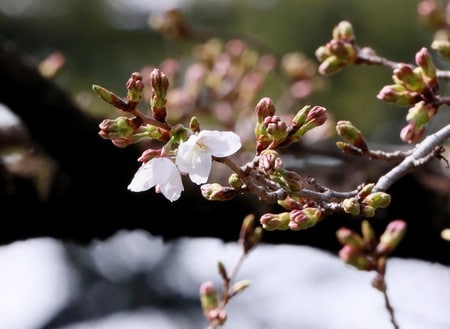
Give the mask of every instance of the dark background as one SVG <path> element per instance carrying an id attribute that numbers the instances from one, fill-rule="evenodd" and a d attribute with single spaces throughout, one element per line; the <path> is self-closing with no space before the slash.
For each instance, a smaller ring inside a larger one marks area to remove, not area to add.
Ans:
<path id="1" fill-rule="evenodd" d="M 122 229 L 143 229 L 169 240 L 181 236 L 210 236 L 235 241 L 242 219 L 249 213 L 260 215 L 271 209 L 251 197 L 240 197 L 230 202 L 208 202 L 202 199 L 197 188 L 186 181 L 187 190 L 177 202 L 171 203 L 151 190 L 144 193 L 131 193 L 125 189 L 138 166 L 136 160 L 141 151 L 133 147 L 119 149 L 97 135 L 99 122 L 105 117 L 114 115 L 110 107 L 95 96 L 91 89 L 92 84 L 99 84 L 120 94 L 130 73 L 149 65 L 156 65 L 169 56 L 189 61 L 193 43 L 167 40 L 148 26 L 148 17 L 158 11 L 125 5 L 118 1 L 22 1 L 4 0 L 0 6 L 0 36 L 2 40 L 0 59 L 0 101 L 20 118 L 27 138 L 1 142 L 3 158 L 0 180 L 0 198 L 2 226 L 0 240 L 3 244 L 34 237 L 47 236 L 84 245 L 94 239 L 103 239 Z M 196 27 L 224 36 L 247 36 L 257 41 L 277 56 L 293 51 L 301 51 L 313 60 L 315 49 L 330 40 L 332 27 L 344 18 L 354 25 L 358 44 L 371 46 L 381 55 L 396 61 L 413 62 L 416 51 L 430 43 L 434 34 L 418 20 L 416 3 L 408 0 L 366 2 L 354 1 L 248 1 L 185 1 L 181 9 Z M 450 264 L 450 246 L 438 235 L 449 223 L 448 172 L 432 168 L 421 175 L 408 175 L 392 187 L 393 204 L 377 216 L 374 226 L 380 232 L 391 219 L 404 218 L 410 225 L 407 236 L 397 252 L 399 256 L 419 258 Z M 336 119 L 349 119 L 363 131 L 370 142 L 383 145 L 402 144 L 397 134 L 404 123 L 405 111 L 378 101 L 374 96 L 383 85 L 391 83 L 391 72 L 385 68 L 350 67 L 343 72 L 323 80 L 323 86 L 304 103 L 324 105 Z M 266 242 L 306 244 L 336 252 L 339 246 L 335 238 L 335 230 L 343 224 L 358 229 L 360 220 L 339 215 L 328 218 L 311 230 L 300 232 L 268 232 L 263 236 Z M 321 181 L 334 183 L 337 189 L 358 176 L 357 172 L 372 165 L 346 156 L 338 166 L 326 169 L 318 167 L 304 169 L 306 173 L 315 173 Z M 44 79 L 36 72 L 36 65 L 54 51 L 62 53 L 67 61 L 63 69 L 53 80 Z M 287 84 L 274 75 L 261 96 L 278 98 Z M 29 158 L 14 168 L 6 159 L 16 151 Z M 448 64 L 437 60 L 443 69 Z"/>

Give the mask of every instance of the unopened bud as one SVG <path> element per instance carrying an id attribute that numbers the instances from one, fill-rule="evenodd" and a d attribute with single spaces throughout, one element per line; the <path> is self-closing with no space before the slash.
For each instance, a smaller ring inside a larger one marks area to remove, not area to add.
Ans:
<path id="1" fill-rule="evenodd" d="M 150 102 L 151 107 L 153 116 L 154 119 L 160 122 L 165 122 L 167 113 L 165 105 L 167 101 L 166 96 L 169 85 L 169 81 L 166 75 L 158 69 L 154 68 L 150 75 L 150 81 L 152 88 L 152 96 Z"/>
<path id="2" fill-rule="evenodd" d="M 387 85 L 382 88 L 378 93 L 376 97 L 380 100 L 400 106 L 408 106 L 412 105 L 416 103 L 422 99 L 420 93 L 415 92 L 408 90 L 405 86 L 397 84 L 392 85 Z"/>
<path id="3" fill-rule="evenodd" d="M 95 93 L 102 99 L 116 108 L 121 110 L 126 111 L 128 110 L 128 106 L 126 102 L 121 98 L 112 92 L 103 87 L 97 85 L 93 85 L 92 88 Z"/>
<path id="4" fill-rule="evenodd" d="M 340 228 L 336 233 L 337 238 L 339 242 L 343 245 L 349 245 L 356 249 L 361 250 L 365 249 L 364 248 L 364 241 L 362 237 L 360 235 L 353 231 L 347 228 Z"/>
<path id="5" fill-rule="evenodd" d="M 332 35 L 333 39 L 343 41 L 349 42 L 353 42 L 355 40 L 355 36 L 352 24 L 350 22 L 346 21 L 340 21 L 334 28 L 332 32 Z"/>
<path id="6" fill-rule="evenodd" d="M 246 254 L 257 245 L 260 241 L 262 237 L 262 229 L 259 227 L 255 228 L 255 219 L 254 215 L 250 214 L 245 217 L 241 226 L 239 243 L 242 245 L 244 254 Z"/>
<path id="7" fill-rule="evenodd" d="M 281 118 L 277 116 L 269 116 L 264 119 L 264 124 L 266 128 L 266 132 L 271 136 L 273 140 L 277 141 L 281 141 L 285 139 L 288 134 L 287 130 L 287 126 L 285 122 L 281 120 Z"/>
<path id="8" fill-rule="evenodd" d="M 316 57 L 319 62 L 323 62 L 327 57 L 331 56 L 331 54 L 329 50 L 326 46 L 320 46 L 320 47 L 316 49 L 315 54 Z"/>
<path id="9" fill-rule="evenodd" d="M 424 135 L 425 131 L 425 127 L 423 127 L 417 128 L 415 124 L 410 122 L 401 130 L 400 135 L 401 139 L 406 142 L 411 144 L 416 142 L 420 140 Z"/>
<path id="10" fill-rule="evenodd" d="M 144 87 L 144 84 L 142 80 L 142 75 L 138 72 L 133 72 L 126 84 L 126 87 L 128 91 L 127 96 L 127 100 L 129 104 L 132 103 L 134 108 L 140 101 L 141 101 Z"/>
<path id="11" fill-rule="evenodd" d="M 340 204 L 343 209 L 345 212 L 346 213 L 356 216 L 360 214 L 360 205 L 357 199 L 353 198 L 347 198 L 349 199 L 344 199 Z"/>
<path id="12" fill-rule="evenodd" d="M 362 203 L 371 207 L 375 209 L 375 210 L 379 208 L 384 208 L 388 206 L 390 204 L 391 200 L 391 196 L 388 194 L 384 192 L 374 192 L 365 197 L 362 201 Z"/>
<path id="13" fill-rule="evenodd" d="M 336 130 L 339 136 L 340 136 L 346 140 L 351 144 L 362 151 L 363 153 L 368 151 L 368 147 L 363 135 L 360 130 L 359 130 L 349 121 L 342 120 L 337 122 L 336 126 Z"/>
<path id="14" fill-rule="evenodd" d="M 295 209 L 290 212 L 290 216 L 289 229 L 296 231 L 309 228 L 313 226 L 318 222 L 322 215 L 320 209 L 316 208 L 307 208 L 303 209 Z"/>
<path id="15" fill-rule="evenodd" d="M 310 106 L 306 106 L 301 109 L 293 119 L 291 125 L 288 130 L 289 132 L 289 141 L 293 142 L 297 141 L 310 130 L 321 125 L 325 123 L 328 117 L 327 111 L 324 107 L 315 105 L 311 108 Z"/>
<path id="16" fill-rule="evenodd" d="M 337 141 L 335 145 L 345 153 L 354 155 L 358 155 L 358 156 L 362 155 L 362 151 L 361 150 L 356 148 L 352 145 L 348 143 L 340 141 Z"/>
<path id="17" fill-rule="evenodd" d="M 347 64 L 334 55 L 331 55 L 324 59 L 320 64 L 318 68 L 318 72 L 322 75 L 331 75 L 340 72 L 345 66 Z"/>
<path id="18" fill-rule="evenodd" d="M 377 254 L 385 255 L 391 253 L 398 245 L 401 241 L 406 231 L 407 225 L 405 221 L 401 220 L 395 220 L 390 222 L 386 228 L 383 234 L 381 235 L 380 240 L 376 248 Z"/>
<path id="19" fill-rule="evenodd" d="M 278 152 L 274 150 L 265 150 L 263 151 L 262 151 L 258 161 L 258 169 L 262 172 L 268 174 L 279 171 L 282 167 L 283 163 L 281 157 L 280 157 Z"/>
<path id="20" fill-rule="evenodd" d="M 265 230 L 271 231 L 276 230 L 286 230 L 289 228 L 290 216 L 289 212 L 282 212 L 284 213 L 277 214 L 267 213 L 261 216 L 260 218 L 260 222 L 262 226 Z"/>
<path id="21" fill-rule="evenodd" d="M 166 75 L 157 68 L 154 68 L 150 75 L 150 82 L 154 92 L 159 98 L 163 98 L 164 99 L 166 97 L 169 85 L 169 81 Z"/>
<path id="22" fill-rule="evenodd" d="M 243 291 L 250 286 L 250 280 L 240 280 L 232 285 L 232 286 L 229 293 L 231 298 L 233 296 Z"/>
<path id="23" fill-rule="evenodd" d="M 361 224 L 361 230 L 363 239 L 366 246 L 368 246 L 373 247 L 377 241 L 376 240 L 376 236 L 374 231 L 368 220 L 363 220 Z"/>
<path id="24" fill-rule="evenodd" d="M 426 85 L 422 78 L 421 72 L 421 68 L 415 69 L 409 65 L 401 63 L 394 69 L 392 78 L 396 84 L 402 85 L 407 89 L 411 91 L 422 92 L 426 87 Z"/>
<path id="25" fill-rule="evenodd" d="M 420 19 L 428 26 L 433 29 L 439 29 L 445 26 L 446 20 L 443 9 L 440 2 L 432 0 L 421 0 L 417 7 L 418 14 Z"/>
<path id="26" fill-rule="evenodd" d="M 200 124 L 197 117 L 192 117 L 189 124 L 190 129 L 195 133 L 198 133 L 200 130 Z"/>
<path id="27" fill-rule="evenodd" d="M 360 212 L 363 216 L 368 217 L 373 217 L 375 214 L 375 209 L 373 207 L 365 205 L 361 205 L 360 210 Z"/>
<path id="28" fill-rule="evenodd" d="M 202 308 L 205 313 L 209 312 L 210 310 L 215 309 L 218 307 L 218 302 L 216 289 L 211 281 L 206 281 L 201 284 L 199 291 L 200 299 Z"/>
<path id="29" fill-rule="evenodd" d="M 234 188 L 230 187 L 224 187 L 221 185 L 217 183 L 214 183 L 210 184 L 204 184 L 200 187 L 202 195 L 205 199 L 212 201 L 226 201 L 232 199 L 236 194 Z"/>
<path id="30" fill-rule="evenodd" d="M 232 173 L 229 177 L 228 182 L 230 186 L 237 190 L 241 189 L 244 185 L 243 181 L 240 178 L 236 173 Z"/>
<path id="31" fill-rule="evenodd" d="M 274 102 L 268 97 L 263 97 L 257 104 L 255 108 L 255 111 L 257 115 L 258 121 L 259 122 L 263 122 L 266 117 L 273 117 L 276 111 Z"/>
<path id="32" fill-rule="evenodd" d="M 437 78 L 436 73 L 436 68 L 432 60 L 432 58 L 428 51 L 427 47 L 422 47 L 416 54 L 415 58 L 417 65 L 419 65 L 422 71 L 423 78 L 427 86 L 432 90 L 437 90 L 438 86 Z"/>
<path id="33" fill-rule="evenodd" d="M 360 270 L 369 271 L 373 269 L 373 264 L 361 250 L 353 247 L 350 245 L 345 245 L 339 252 L 339 257 L 346 263 L 355 267 Z"/>
<path id="34" fill-rule="evenodd" d="M 431 45 L 431 48 L 435 50 L 439 55 L 445 59 L 449 60 L 450 58 L 450 41 L 446 40 L 434 40 Z"/>

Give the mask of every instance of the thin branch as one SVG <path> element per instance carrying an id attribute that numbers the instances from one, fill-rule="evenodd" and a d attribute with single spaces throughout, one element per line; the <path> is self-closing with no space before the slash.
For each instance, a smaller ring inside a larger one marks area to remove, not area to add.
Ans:
<path id="1" fill-rule="evenodd" d="M 392 184 L 405 175 L 411 170 L 428 162 L 434 157 L 429 155 L 438 155 L 443 152 L 439 146 L 447 139 L 450 137 L 450 123 L 433 134 L 425 138 L 416 148 L 413 153 L 405 158 L 402 162 L 380 178 L 374 187 L 373 191 L 386 191 Z M 427 159 L 427 161 L 423 161 L 422 159 Z"/>

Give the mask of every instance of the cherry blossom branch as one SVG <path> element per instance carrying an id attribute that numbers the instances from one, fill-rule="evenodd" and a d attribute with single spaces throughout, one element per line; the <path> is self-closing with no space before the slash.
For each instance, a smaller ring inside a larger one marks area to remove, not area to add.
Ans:
<path id="1" fill-rule="evenodd" d="M 433 134 L 426 137 L 415 149 L 412 154 L 406 157 L 401 163 L 379 178 L 374 188 L 375 191 L 385 191 L 396 181 L 413 169 L 424 165 L 434 158 L 441 158 L 442 151 L 441 145 L 446 139 L 450 138 L 450 123 Z"/>

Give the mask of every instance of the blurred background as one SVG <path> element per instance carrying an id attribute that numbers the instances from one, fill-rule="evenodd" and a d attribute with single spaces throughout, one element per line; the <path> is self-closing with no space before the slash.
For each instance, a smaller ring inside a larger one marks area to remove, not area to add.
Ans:
<path id="1" fill-rule="evenodd" d="M 216 212 L 207 209 L 198 194 L 186 194 L 186 200 L 174 205 L 150 191 L 141 195 L 107 195 L 111 186 L 127 183 L 134 173 L 137 152 L 128 154 L 95 136 L 105 146 L 102 154 L 111 153 L 109 161 L 101 162 L 90 152 L 90 168 L 82 158 L 83 145 L 78 149 L 70 130 L 45 151 L 61 156 L 61 163 L 34 157 L 28 161 L 47 169 L 33 174 L 25 172 L 39 187 L 59 165 L 65 176 L 55 179 L 58 188 L 42 187 L 27 205 L 38 215 L 31 219 L 22 203 L 27 197 L 2 173 L 1 218 L 5 223 L 0 251 L 0 329 L 206 328 L 197 295 L 199 284 L 207 279 L 219 284 L 215 261 L 223 260 L 230 266 L 239 253 L 237 246 L 212 238 L 196 237 L 210 234 L 230 240 L 237 239 L 240 222 L 249 207 L 219 205 Z M 110 106 L 99 99 L 90 88 L 96 83 L 122 95 L 126 94 L 125 83 L 132 72 L 159 66 L 166 58 L 174 58 L 186 67 L 191 63 L 196 40 L 168 36 L 155 29 L 155 19 L 170 9 L 179 8 L 193 29 L 206 40 L 210 35 L 226 39 L 244 38 L 262 54 L 273 54 L 279 61 L 285 53 L 299 52 L 316 64 L 315 50 L 330 40 L 333 27 L 342 19 L 353 23 L 358 45 L 371 47 L 380 55 L 396 61 L 413 63 L 416 51 L 430 44 L 433 34 L 418 17 L 416 0 L 383 0 L 364 2 L 357 0 L 96 0 L 1 0 L 0 5 L 0 37 L 37 66 L 53 54 L 62 54 L 63 66 L 51 79 L 97 125 L 103 118 L 117 115 Z M 256 284 L 231 304 L 230 321 L 224 328 L 322 328 L 327 329 L 390 328 L 381 295 L 370 286 L 371 275 L 346 267 L 331 253 L 304 246 L 289 246 L 282 244 L 277 246 L 264 245 L 251 254 L 242 274 Z M 314 78 L 314 91 L 292 101 L 294 109 L 309 104 L 325 106 L 334 120 L 349 119 L 375 144 L 402 144 L 398 133 L 405 123 L 405 111 L 377 100 L 375 96 L 381 87 L 392 82 L 390 70 L 382 67 L 347 67 L 344 73 Z M 401 328 L 449 328 L 448 304 L 450 293 L 442 284 L 450 279 L 449 267 L 428 261 L 416 260 L 414 256 L 426 259 L 431 253 L 413 238 L 409 244 L 415 246 L 411 259 L 394 259 L 387 280 L 392 280 L 393 307 L 398 307 Z M 278 70 L 273 70 L 256 99 L 267 95 L 281 104 L 289 82 Z M 423 199 L 423 195 L 435 195 L 426 191 L 403 199 L 421 209 L 396 209 L 392 215 L 408 213 L 424 219 L 433 203 Z M 5 109 L 0 116 L 0 126 L 17 126 L 21 119 Z M 99 179 L 76 177 L 73 189 L 68 178 L 74 169 L 86 175 L 91 168 Z M 323 235 L 302 236 L 307 244 L 324 246 Z M 2 165 L 11 170 L 10 148 L 2 148 Z M 193 215 L 201 224 L 201 232 L 181 211 L 199 211 Z M 437 259 L 448 264 L 449 256 L 439 243 Z M 447 222 L 445 209 L 436 216 L 441 228 Z M 444 195 L 432 200 L 447 202 L 448 176 L 444 183 Z M 40 137 L 38 125 L 30 134 L 48 142 L 55 138 Z M 129 155 L 127 164 L 112 164 L 114 160 Z M 166 221 L 162 223 L 154 208 L 164 212 Z M 137 216 L 125 217 L 132 209 L 142 212 Z M 331 225 L 327 237 L 333 237 L 336 226 Z M 323 249 L 336 249 L 337 243 L 333 241 Z M 290 241 L 302 241 L 299 235 L 290 235 Z M 333 177 L 344 178 L 333 166 Z M 24 175 L 24 171 L 14 167 L 12 172 Z M 449 65 L 435 58 L 442 69 Z M 192 199 L 203 206 L 198 208 L 192 206 Z M 231 212 L 237 214 L 235 219 L 227 218 Z M 178 239 L 179 234 L 195 237 Z M 111 202 L 102 202 L 100 193 Z M 264 213 L 267 209 L 262 206 L 256 210 Z M 438 126 L 449 121 L 436 120 Z M 9 81 L 1 81 L 4 90 Z M 53 202 L 40 203 L 47 197 Z M 141 202 L 142 208 L 130 207 Z M 69 219 L 71 211 L 77 220 Z"/>
<path id="2" fill-rule="evenodd" d="M 91 84 L 99 84 L 117 92 L 124 91 L 124 84 L 131 73 L 150 65 L 156 66 L 168 57 L 182 59 L 191 57 L 193 42 L 168 40 L 149 26 L 149 17 L 176 6 L 182 9 L 188 20 L 195 28 L 206 30 L 213 35 L 226 38 L 237 37 L 251 38 L 264 51 L 280 56 L 287 53 L 300 51 L 316 63 L 314 52 L 321 45 L 330 40 L 332 28 L 341 20 L 348 20 L 354 25 L 358 45 L 371 47 L 381 55 L 393 60 L 413 63 L 415 52 L 431 42 L 432 34 L 418 18 L 417 9 L 418 1 L 401 0 L 395 1 L 382 0 L 363 4 L 355 0 L 286 0 L 238 1 L 228 0 L 206 1 L 184 0 L 142 1 L 102 0 L 98 1 L 78 0 L 61 2 L 56 0 L 4 0 L 0 5 L 0 28 L 4 37 L 17 43 L 21 49 L 35 57 L 36 61 L 43 60 L 53 52 L 61 52 L 66 60 L 64 68 L 56 78 L 58 84 L 73 95 L 87 110 L 104 116 L 107 107 L 95 98 L 91 90 Z M 307 100 L 308 104 L 323 105 L 339 119 L 349 118 L 367 134 L 368 139 L 379 141 L 388 138 L 393 142 L 400 142 L 397 132 L 404 122 L 404 112 L 375 99 L 375 95 L 383 85 L 391 82 L 390 73 L 386 68 L 371 68 L 349 67 L 344 74 L 337 74 L 323 81 L 323 86 Z M 286 87 L 279 79 L 273 78 L 265 91 L 265 95 L 277 100 Z"/>

